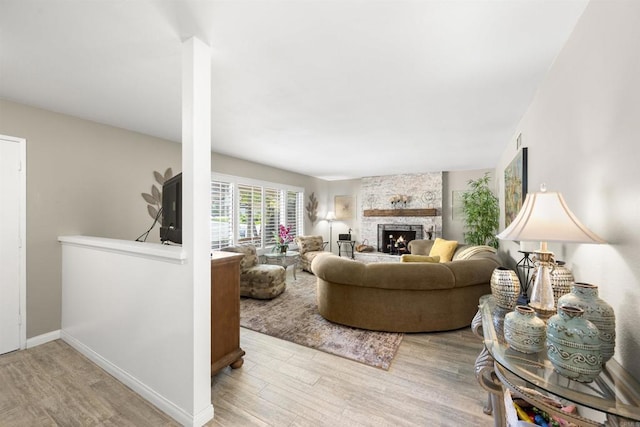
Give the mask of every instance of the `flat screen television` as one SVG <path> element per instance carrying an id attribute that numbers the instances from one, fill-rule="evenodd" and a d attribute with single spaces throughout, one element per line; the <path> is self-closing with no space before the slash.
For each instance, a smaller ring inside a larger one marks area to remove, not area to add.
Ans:
<path id="1" fill-rule="evenodd" d="M 162 222 L 160 230 L 160 238 L 162 242 L 170 242 L 178 244 L 182 244 L 182 172 L 164 182 L 162 189 Z"/>

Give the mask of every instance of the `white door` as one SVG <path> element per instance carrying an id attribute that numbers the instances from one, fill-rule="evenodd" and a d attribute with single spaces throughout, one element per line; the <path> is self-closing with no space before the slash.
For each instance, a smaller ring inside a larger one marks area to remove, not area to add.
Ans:
<path id="1" fill-rule="evenodd" d="M 25 179 L 25 140 L 0 135 L 0 354 L 23 348 L 26 340 L 26 330 L 21 321 L 21 311 L 24 312 L 26 283 L 25 278 L 25 217 L 26 196 Z"/>

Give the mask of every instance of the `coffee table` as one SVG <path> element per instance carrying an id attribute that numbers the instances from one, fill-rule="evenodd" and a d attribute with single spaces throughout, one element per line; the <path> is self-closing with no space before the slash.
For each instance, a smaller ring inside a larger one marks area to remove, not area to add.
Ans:
<path id="1" fill-rule="evenodd" d="M 300 259 L 300 254 L 296 251 L 288 251 L 284 253 L 276 252 L 267 253 L 263 254 L 266 264 L 271 264 L 283 266 L 285 269 L 290 266 L 293 266 L 293 274 L 294 280 L 297 280 L 296 273 L 297 265 Z"/>

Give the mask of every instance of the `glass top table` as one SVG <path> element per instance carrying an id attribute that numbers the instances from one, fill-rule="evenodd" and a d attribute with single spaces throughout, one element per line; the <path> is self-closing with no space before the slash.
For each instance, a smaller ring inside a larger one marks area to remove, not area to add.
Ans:
<path id="1" fill-rule="evenodd" d="M 264 258 L 266 264 L 273 264 L 283 266 L 285 269 L 289 266 L 293 266 L 293 274 L 294 280 L 297 280 L 296 271 L 297 265 L 300 259 L 300 254 L 296 251 L 288 251 L 283 253 L 279 252 L 269 252 L 262 255 Z"/>
<path id="2" fill-rule="evenodd" d="M 504 316 L 510 311 L 497 306 L 494 299 L 490 294 L 480 298 L 479 310 L 473 323 L 474 331 L 477 335 L 480 326 L 486 350 L 494 361 L 494 373 L 499 381 L 517 395 L 537 405 L 541 395 L 550 394 L 604 414 L 609 422 L 615 419 L 614 425 L 640 425 L 640 384 L 632 377 L 613 358 L 607 362 L 598 378 L 587 384 L 574 381 L 557 373 L 548 359 L 545 350 L 535 354 L 524 354 L 512 349 L 505 341 L 503 332 Z M 600 425 L 600 422 L 579 417 L 573 421 L 581 425 Z M 475 370 L 478 372 L 478 362 Z M 566 418 L 566 414 L 560 413 Z"/>

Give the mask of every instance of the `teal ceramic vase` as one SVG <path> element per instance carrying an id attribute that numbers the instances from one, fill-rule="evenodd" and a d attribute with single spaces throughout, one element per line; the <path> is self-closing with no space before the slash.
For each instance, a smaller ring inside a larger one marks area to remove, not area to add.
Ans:
<path id="1" fill-rule="evenodd" d="M 598 286 L 591 284 L 578 282 L 572 285 L 571 292 L 561 297 L 558 302 L 558 306 L 567 305 L 576 306 L 584 310 L 584 318 L 590 321 L 598 328 L 600 335 L 602 362 L 604 364 L 613 356 L 615 347 L 615 316 L 613 308 L 598 296 Z"/>
<path id="2" fill-rule="evenodd" d="M 490 282 L 491 286 L 491 291 L 497 305 L 511 310 L 515 307 L 517 299 L 520 293 L 520 284 L 519 279 L 515 271 L 502 267 L 498 267 L 493 271 Z"/>
<path id="3" fill-rule="evenodd" d="M 545 349 L 546 326 L 544 321 L 536 316 L 535 312 L 531 307 L 517 305 L 514 311 L 510 312 L 505 316 L 504 325 L 504 337 L 509 346 L 515 350 L 523 353 L 530 354 L 539 352 Z"/>
<path id="4" fill-rule="evenodd" d="M 600 351 L 601 347 L 598 328 L 591 322 L 583 317 L 585 311 L 578 307 L 566 305 L 558 308 L 558 312 L 547 321 L 546 342 L 548 357 L 554 368 L 560 375 L 584 383 L 592 382 L 599 374 L 602 368 L 602 356 Z"/>

